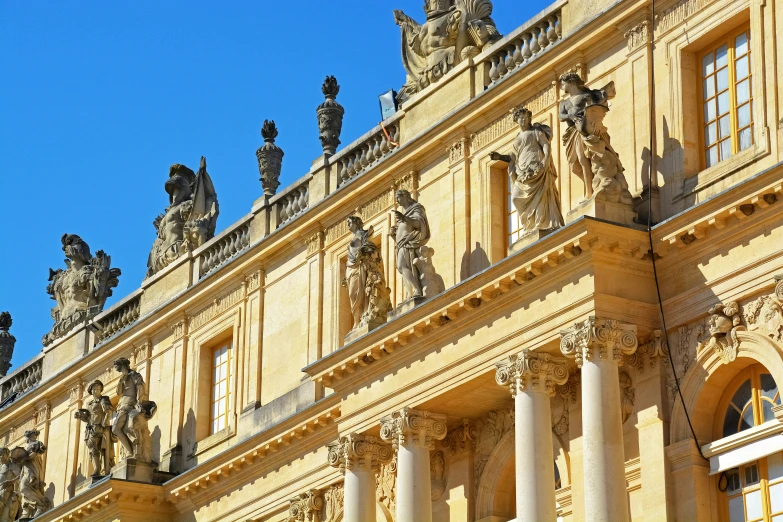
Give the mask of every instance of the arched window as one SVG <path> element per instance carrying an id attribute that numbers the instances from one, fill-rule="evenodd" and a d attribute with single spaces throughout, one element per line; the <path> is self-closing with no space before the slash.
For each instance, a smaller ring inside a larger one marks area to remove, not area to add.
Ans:
<path id="1" fill-rule="evenodd" d="M 775 418 L 771 407 L 781 404 L 781 400 L 777 385 L 770 373 L 761 364 L 756 364 L 747 368 L 734 378 L 727 388 L 718 410 L 719 414 L 717 420 L 721 419 L 720 412 L 723 412 L 722 419 L 722 429 L 716 434 L 718 438 L 726 437 L 764 423 Z"/>

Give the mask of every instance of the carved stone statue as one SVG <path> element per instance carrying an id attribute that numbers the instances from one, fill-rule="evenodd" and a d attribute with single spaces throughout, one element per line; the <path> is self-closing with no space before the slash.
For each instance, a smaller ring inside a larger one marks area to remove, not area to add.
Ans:
<path id="1" fill-rule="evenodd" d="M 9 330 L 12 325 L 12 318 L 9 312 L 0 312 L 0 377 L 4 377 L 10 368 L 16 339 L 9 331 Z"/>
<path id="2" fill-rule="evenodd" d="M 75 234 L 64 234 L 61 239 L 66 259 L 66 269 L 50 270 L 47 292 L 56 303 L 51 313 L 55 323 L 51 331 L 43 337 L 43 344 L 48 345 L 79 323 L 97 314 L 103 309 L 106 299 L 112 295 L 112 289 L 118 285 L 118 279 L 121 274 L 120 269 L 110 268 L 111 258 L 100 250 L 92 257 L 88 244 Z"/>
<path id="3" fill-rule="evenodd" d="M 398 94 L 398 100 L 403 101 L 431 84 L 436 82 L 462 60 L 478 55 L 486 46 L 502 38 L 491 17 L 493 8 L 491 0 L 425 0 L 424 8 L 427 20 L 422 26 L 398 9 L 394 11 L 395 23 L 401 27 L 403 64 L 407 74 L 406 83 Z"/>
<path id="4" fill-rule="evenodd" d="M 708 329 L 710 337 L 699 345 L 699 350 L 710 350 L 716 353 L 724 364 L 729 364 L 736 359 L 740 342 L 736 333 L 747 329 L 742 323 L 739 305 L 734 301 L 723 304 L 719 302 L 709 310 Z"/>
<path id="5" fill-rule="evenodd" d="M 609 110 L 608 101 L 615 96 L 614 81 L 597 90 L 588 88 L 576 72 L 569 72 L 560 76 L 561 88 L 567 96 L 559 105 L 559 120 L 567 123 L 567 128 L 563 136 L 563 141 L 571 172 L 584 181 L 585 187 L 585 199 L 595 198 L 617 203 L 632 205 L 632 197 L 628 189 L 628 185 L 623 173 L 624 169 L 618 155 L 611 145 L 608 131 L 602 121 Z"/>
<path id="6" fill-rule="evenodd" d="M 186 252 L 196 249 L 214 236 L 219 209 L 216 191 L 206 168 L 206 159 L 202 157 L 197 175 L 185 165 L 175 164 L 170 167 L 169 178 L 165 184 L 165 189 L 169 196 L 169 206 L 152 222 L 157 232 L 157 237 L 153 244 L 148 261 L 147 277 L 151 276 L 164 268 Z"/>
<path id="7" fill-rule="evenodd" d="M 41 515 L 53 507 L 53 503 L 45 494 L 45 486 L 42 455 L 46 452 L 47 448 L 42 442 L 37 440 L 40 432 L 34 429 L 25 432 L 24 436 L 28 440 L 25 448 L 17 447 L 11 452 L 11 459 L 22 466 L 20 482 L 20 491 L 22 495 L 21 519 L 34 518 Z"/>
<path id="8" fill-rule="evenodd" d="M 93 468 L 92 476 L 97 477 L 108 475 L 114 465 L 114 449 L 111 434 L 111 418 L 114 410 L 108 396 L 102 395 L 105 385 L 99 380 L 95 380 L 88 386 L 87 391 L 92 398 L 86 403 L 86 407 L 75 412 L 74 416 L 86 424 L 84 439 L 92 460 Z"/>
<path id="9" fill-rule="evenodd" d="M 5 447 L 0 448 L 0 522 L 13 522 L 19 512 L 21 505 L 21 496 L 19 492 L 19 485 L 22 469 L 21 465 L 15 462 L 10 459 L 10 450 Z"/>
<path id="10" fill-rule="evenodd" d="M 367 231 L 363 227 L 363 220 L 357 216 L 349 216 L 348 221 L 348 228 L 354 234 L 348 246 L 348 257 L 345 278 L 341 284 L 347 288 L 351 305 L 354 329 L 367 326 L 370 330 L 386 322 L 391 305 L 389 297 L 390 291 L 385 280 L 380 249 L 370 239 L 374 231 L 371 226 Z"/>
<path id="11" fill-rule="evenodd" d="M 337 147 L 341 143 L 339 139 L 341 132 L 344 113 L 344 108 L 335 100 L 340 89 L 335 76 L 327 76 L 322 87 L 322 91 L 325 97 L 325 101 L 317 108 L 317 113 L 320 138 L 324 154 L 334 155 Z"/>
<path id="12" fill-rule="evenodd" d="M 507 162 L 512 185 L 511 192 L 511 201 L 518 212 L 522 234 L 538 230 L 543 232 L 560 228 L 564 224 L 557 185 L 557 174 L 551 152 L 552 129 L 548 126 L 538 123 L 532 124 L 532 112 L 526 108 L 521 107 L 514 110 L 513 115 L 514 119 L 519 125 L 520 130 L 514 141 L 511 155 L 502 155 L 497 152 L 492 152 L 489 158 Z"/>
<path id="13" fill-rule="evenodd" d="M 120 358 L 113 362 L 115 369 L 121 373 L 117 387 L 117 394 L 120 398 L 116 410 L 116 415 L 112 423 L 112 433 L 119 441 L 121 445 L 121 459 L 134 459 L 138 462 L 148 463 L 152 462 L 150 433 L 148 427 L 148 420 L 153 417 L 157 409 L 156 403 L 148 400 L 147 388 L 141 375 L 137 372 L 131 369 L 129 360 L 125 358 Z"/>
<path id="14" fill-rule="evenodd" d="M 430 238 L 430 228 L 424 207 L 413 199 L 409 191 L 405 190 L 398 190 L 395 195 L 396 201 L 402 207 L 403 211 L 393 210 L 396 221 L 390 230 L 390 235 L 395 238 L 396 260 L 397 271 L 402 274 L 405 285 L 407 298 L 415 298 L 424 297 L 422 277 L 417 261 L 421 257 L 421 249 L 426 245 Z"/>
<path id="15" fill-rule="evenodd" d="M 274 121 L 265 120 L 262 126 L 261 133 L 265 143 L 256 152 L 258 163 L 261 184 L 265 195 L 269 197 L 275 195 L 276 191 L 280 184 L 279 179 L 281 173 L 282 161 L 284 154 L 283 150 L 275 144 L 275 140 L 278 135 L 278 131 Z"/>

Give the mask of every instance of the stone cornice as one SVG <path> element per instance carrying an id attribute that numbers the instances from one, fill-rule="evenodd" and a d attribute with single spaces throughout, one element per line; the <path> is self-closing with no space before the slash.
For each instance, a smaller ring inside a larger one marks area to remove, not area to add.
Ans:
<path id="1" fill-rule="evenodd" d="M 392 447 L 377 437 L 357 434 L 350 434 L 340 437 L 338 441 L 328 444 L 328 459 L 331 466 L 339 469 L 344 473 L 346 469 L 354 469 L 377 470 L 379 465 L 390 462 L 393 457 Z"/>
<path id="2" fill-rule="evenodd" d="M 583 366 L 585 359 L 589 361 L 599 359 L 613 360 L 622 366 L 624 355 L 631 355 L 636 351 L 638 344 L 635 325 L 624 324 L 614 320 L 593 317 L 589 317 L 572 328 L 561 332 L 561 350 L 564 355 L 575 358 L 578 368 Z"/>
<path id="3" fill-rule="evenodd" d="M 395 448 L 399 445 L 405 445 L 411 443 L 415 445 L 422 445 L 434 450 L 434 441 L 444 439 L 447 433 L 446 416 L 406 407 L 381 419 L 381 439 L 392 443 Z"/>
<path id="4" fill-rule="evenodd" d="M 547 353 L 535 353 L 527 349 L 516 355 L 512 355 L 496 364 L 496 382 L 500 385 L 509 387 L 513 397 L 519 392 L 528 390 L 542 392 L 550 396 L 555 396 L 555 385 L 563 385 L 569 380 L 569 373 L 566 363 L 566 359 L 555 357 Z"/>

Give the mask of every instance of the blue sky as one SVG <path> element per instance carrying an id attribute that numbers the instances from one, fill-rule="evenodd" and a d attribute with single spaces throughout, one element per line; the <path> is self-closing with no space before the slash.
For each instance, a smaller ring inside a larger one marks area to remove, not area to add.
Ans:
<path id="1" fill-rule="evenodd" d="M 379 122 L 378 94 L 401 86 L 405 78 L 400 57 L 399 30 L 393 22 L 392 9 L 401 9 L 422 23 L 422 0 L 332 0 L 204 2 L 8 1 L 0 2 L 0 214 L 2 221 L 0 268 L 0 310 L 10 310 L 14 321 L 11 331 L 17 338 L 12 370 L 41 350 L 41 336 L 53 326 L 49 311 L 54 303 L 45 292 L 49 268 L 64 267 L 60 239 L 63 232 L 79 234 L 94 251 L 101 249 L 112 257 L 112 265 L 122 269 L 120 282 L 107 306 L 138 288 L 146 270 L 146 260 L 155 235 L 152 221 L 168 204 L 163 187 L 171 163 L 183 163 L 197 170 L 200 155 L 205 155 L 220 200 L 219 232 L 249 211 L 253 200 L 262 194 L 254 151 L 261 145 L 260 128 L 264 119 L 275 119 L 280 132 L 277 143 L 285 152 L 281 182 L 283 187 L 308 172 L 311 162 L 321 154 L 314 108 L 323 100 L 319 87 L 328 73 L 336 76 L 342 88 L 338 100 L 346 110 L 341 142 L 348 144 Z M 504 35 L 547 6 L 545 1 L 495 0 L 494 20 Z"/>

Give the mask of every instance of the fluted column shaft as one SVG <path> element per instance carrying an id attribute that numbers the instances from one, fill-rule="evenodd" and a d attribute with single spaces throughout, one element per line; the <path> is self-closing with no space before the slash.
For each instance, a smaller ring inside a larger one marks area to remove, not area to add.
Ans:
<path id="1" fill-rule="evenodd" d="M 396 520 L 401 521 L 432 522 L 430 462 L 430 450 L 434 448 L 434 441 L 444 439 L 447 429 L 445 416 L 408 408 L 403 409 L 381 420 L 381 435 L 382 439 L 392 442 L 397 450 L 396 513 Z"/>
<path id="2" fill-rule="evenodd" d="M 554 384 L 564 384 L 568 379 L 568 372 L 564 360 L 544 353 L 538 355 L 525 349 L 521 354 L 513 356 L 496 364 L 496 380 L 500 385 L 509 386 L 515 402 L 515 438 L 516 522 L 556 522 L 556 510 L 554 466 L 554 452 L 552 440 L 550 398 L 554 393 Z"/>
<path id="3" fill-rule="evenodd" d="M 627 498 L 621 404 L 619 382 L 619 366 L 623 361 L 623 356 L 634 353 L 638 344 L 635 326 L 608 320 L 591 318 L 562 333 L 561 349 L 564 354 L 575 358 L 581 372 L 582 411 L 585 520 L 589 522 L 628 522 L 629 510 Z"/>
<path id="4" fill-rule="evenodd" d="M 329 462 L 332 466 L 337 467 L 344 473 L 344 522 L 376 522 L 375 475 L 379 464 L 391 461 L 393 454 L 391 445 L 383 443 L 378 437 L 350 434 L 329 445 Z"/>

